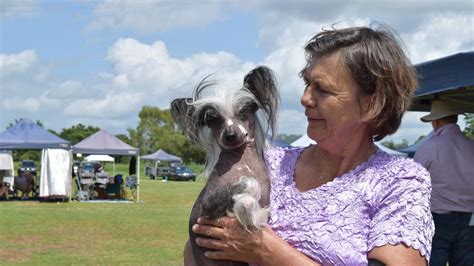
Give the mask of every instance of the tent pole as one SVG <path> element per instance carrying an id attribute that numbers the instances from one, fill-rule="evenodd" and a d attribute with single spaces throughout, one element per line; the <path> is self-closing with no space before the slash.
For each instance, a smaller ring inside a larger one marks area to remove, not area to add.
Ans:
<path id="1" fill-rule="evenodd" d="M 70 183 L 69 198 L 69 202 L 73 201 L 72 200 L 72 191 L 73 185 L 72 178 L 73 180 L 72 175 L 73 170 L 74 172 L 73 167 L 73 163 L 74 159 L 73 158 L 73 154 L 72 149 L 69 150 L 70 156 L 70 167 L 69 172 L 71 176 Z"/>
<path id="2" fill-rule="evenodd" d="M 136 201 L 138 204 L 139 200 L 140 184 L 140 157 L 138 154 L 137 156 L 136 164 L 137 168 L 137 196 Z"/>

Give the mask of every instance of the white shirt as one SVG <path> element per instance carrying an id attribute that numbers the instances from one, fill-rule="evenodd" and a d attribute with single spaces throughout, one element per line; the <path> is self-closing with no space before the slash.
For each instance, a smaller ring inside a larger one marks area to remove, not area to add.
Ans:
<path id="1" fill-rule="evenodd" d="M 474 141 L 463 135 L 458 125 L 453 123 L 442 126 L 435 132 L 433 136 L 422 144 L 414 155 L 414 160 L 420 163 L 429 171 L 432 181 L 431 206 L 431 211 L 437 213 L 444 213 L 452 211 L 465 212 L 474 212 Z"/>

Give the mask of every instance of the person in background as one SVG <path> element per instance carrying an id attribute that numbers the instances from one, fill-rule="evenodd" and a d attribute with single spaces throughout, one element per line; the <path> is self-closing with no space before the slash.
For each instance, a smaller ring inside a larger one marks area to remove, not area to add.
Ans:
<path id="1" fill-rule="evenodd" d="M 211 259 L 240 261 L 262 265 L 366 265 L 375 261 L 389 265 L 425 265 L 429 259 L 434 228 L 429 202 L 431 187 L 429 173 L 419 164 L 410 159 L 392 156 L 379 149 L 374 143 L 397 130 L 417 85 L 416 72 L 407 58 L 395 36 L 388 28 L 382 26 L 378 28 L 360 27 L 325 30 L 313 37 L 305 47 L 307 62 L 300 74 L 306 84 L 301 101 L 308 122 L 306 134 L 318 144 L 302 148 L 273 148 L 266 152 L 266 161 L 271 182 L 269 225 L 253 235 L 245 231 L 235 218 L 223 217 L 216 220 L 207 220 L 202 217 L 193 227 L 194 232 L 203 236 L 196 239 L 196 244 L 209 249 L 205 254 Z M 192 265 L 189 243 L 185 249 L 185 264 Z"/>
<path id="2" fill-rule="evenodd" d="M 432 182 L 431 207 L 435 224 L 435 234 L 433 240 L 430 265 L 443 266 L 448 262 L 450 266 L 457 265 L 474 265 L 474 220 L 473 216 L 474 206 L 474 140 L 470 139 L 464 135 L 457 124 L 458 114 L 454 103 L 439 100 L 432 103 L 430 114 L 420 118 L 424 122 L 431 122 L 435 134 L 420 146 L 414 156 L 414 160 L 422 164 L 430 173 Z"/>

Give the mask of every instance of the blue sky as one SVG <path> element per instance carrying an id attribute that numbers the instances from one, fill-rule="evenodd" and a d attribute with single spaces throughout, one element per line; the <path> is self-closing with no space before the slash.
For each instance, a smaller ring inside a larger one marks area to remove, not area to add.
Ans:
<path id="1" fill-rule="evenodd" d="M 3 131 L 8 124 L 21 117 L 42 121 L 46 127 L 59 131 L 63 128 L 79 123 L 101 127 L 113 133 L 126 133 L 126 128 L 136 128 L 138 121 L 138 112 L 144 104 L 167 108 L 172 98 L 189 96 L 193 87 L 207 74 L 217 72 L 217 77 L 225 81 L 240 82 L 244 75 L 256 65 L 265 64 L 275 71 L 279 81 L 282 100 L 279 133 L 305 134 L 306 122 L 299 100 L 304 85 L 296 75 L 304 62 L 302 47 L 306 41 L 323 27 L 329 27 L 335 23 L 338 27 L 366 25 L 374 21 L 388 24 L 401 35 L 412 63 L 417 63 L 463 51 L 474 50 L 473 2 L 432 0 L 410 1 L 364 0 L 354 1 L 278 1 L 150 1 L 146 0 L 98 1 L 18 1 L 4 0 L 0 5 L 0 127 Z M 420 123 L 419 118 L 424 113 L 407 113 L 398 132 L 386 139 L 398 142 L 406 138 L 410 143 L 431 130 L 431 125 Z"/>

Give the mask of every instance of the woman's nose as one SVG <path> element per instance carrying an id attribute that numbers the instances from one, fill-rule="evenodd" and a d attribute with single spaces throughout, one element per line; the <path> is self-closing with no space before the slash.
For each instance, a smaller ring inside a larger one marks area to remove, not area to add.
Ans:
<path id="1" fill-rule="evenodd" d="M 304 92 L 302 96 L 300 101 L 303 106 L 306 107 L 314 107 L 316 106 L 316 102 L 313 96 L 312 90 L 308 87 L 307 87 Z"/>

